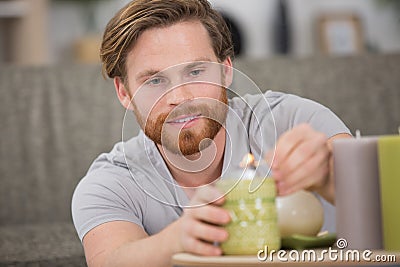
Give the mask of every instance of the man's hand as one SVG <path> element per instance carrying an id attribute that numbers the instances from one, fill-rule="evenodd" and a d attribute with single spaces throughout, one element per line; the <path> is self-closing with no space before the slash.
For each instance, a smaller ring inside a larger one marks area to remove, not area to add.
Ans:
<path id="1" fill-rule="evenodd" d="M 166 229 L 172 237 L 170 240 L 177 240 L 177 245 L 176 252 L 188 252 L 201 255 L 214 256 L 221 255 L 222 253 L 221 248 L 212 244 L 215 242 L 224 242 L 228 237 L 228 232 L 221 226 L 227 224 L 230 220 L 230 216 L 227 211 L 220 207 L 224 201 L 222 194 L 213 186 L 207 186 L 197 190 L 190 203 L 190 208 L 185 209 L 183 215 Z"/>
<path id="2" fill-rule="evenodd" d="M 223 204 L 224 199 L 219 191 L 215 188 L 211 186 L 207 186 L 196 191 L 191 201 L 191 206 L 198 206 L 186 209 L 181 217 L 158 233 L 151 236 L 148 236 L 144 229 L 136 224 L 124 221 L 114 221 L 102 224 L 91 230 L 84 238 L 83 242 L 88 266 L 133 266 L 170 266 L 170 263 L 172 255 L 179 252 L 189 252 L 201 255 L 220 255 L 222 250 L 218 247 L 211 244 L 214 242 L 222 242 L 226 240 L 228 236 L 227 231 L 222 227 L 216 225 L 224 225 L 230 221 L 230 217 L 228 212 L 219 206 Z"/>
<path id="3" fill-rule="evenodd" d="M 333 183 L 330 177 L 330 166 L 331 150 L 328 144 L 328 138 L 322 133 L 315 131 L 307 124 L 301 124 L 288 131 L 281 136 L 277 142 L 275 154 L 273 150 L 266 155 L 266 160 L 272 163 L 272 173 L 277 185 L 279 195 L 286 195 L 301 189 L 311 190 L 316 191 L 333 203 L 333 197 L 331 195 Z"/>

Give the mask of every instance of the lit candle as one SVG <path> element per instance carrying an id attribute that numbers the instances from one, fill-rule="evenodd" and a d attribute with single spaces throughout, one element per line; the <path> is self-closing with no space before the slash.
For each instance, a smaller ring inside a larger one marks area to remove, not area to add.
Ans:
<path id="1" fill-rule="evenodd" d="M 225 226 L 229 234 L 228 240 L 222 243 L 221 247 L 224 253 L 228 255 L 255 255 L 261 250 L 268 246 L 268 250 L 278 250 L 281 245 L 280 234 L 277 219 L 277 214 L 275 202 L 276 192 L 275 181 L 271 178 L 267 178 L 260 176 L 255 167 L 254 157 L 251 155 L 246 155 L 240 165 L 240 168 L 229 173 L 219 180 L 216 185 L 222 193 L 227 193 L 223 207 L 228 210 L 231 216 L 231 222 Z M 257 186 L 255 189 L 253 185 Z"/>
<path id="2" fill-rule="evenodd" d="M 348 139 L 338 139 L 333 142 L 334 173 L 335 177 L 335 185 L 336 225 L 338 238 L 345 238 L 348 244 L 348 248 L 357 249 L 382 249 L 382 236 L 379 183 L 379 176 L 377 152 L 377 137 L 360 137 L 359 131 L 356 138 Z"/>
<path id="3" fill-rule="evenodd" d="M 393 250 L 400 251 L 400 191 L 400 135 L 395 136 L 384 136 L 378 139 L 378 144 L 380 175 L 381 201 L 383 232 L 383 241 L 385 250 Z"/>

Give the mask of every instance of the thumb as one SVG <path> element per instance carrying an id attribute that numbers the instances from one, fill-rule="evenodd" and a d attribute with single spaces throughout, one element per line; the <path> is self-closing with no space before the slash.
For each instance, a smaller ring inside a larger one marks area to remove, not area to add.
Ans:
<path id="1" fill-rule="evenodd" d="M 218 205 L 222 205 L 225 199 L 223 193 L 218 190 L 214 185 L 207 185 L 197 189 L 190 203 L 193 205 L 199 206 L 204 205 L 211 204 Z"/>

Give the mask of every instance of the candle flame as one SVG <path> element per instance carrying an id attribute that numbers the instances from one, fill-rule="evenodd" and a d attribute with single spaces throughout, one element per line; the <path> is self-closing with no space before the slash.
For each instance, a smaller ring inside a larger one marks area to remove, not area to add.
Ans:
<path id="1" fill-rule="evenodd" d="M 240 165 L 241 168 L 246 168 L 246 167 L 254 165 L 254 157 L 251 153 L 247 153 L 243 158 L 239 165 Z"/>

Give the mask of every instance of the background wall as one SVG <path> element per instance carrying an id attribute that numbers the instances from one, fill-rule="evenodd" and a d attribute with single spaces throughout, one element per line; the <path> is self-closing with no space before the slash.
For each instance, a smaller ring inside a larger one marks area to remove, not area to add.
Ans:
<path id="1" fill-rule="evenodd" d="M 316 23 L 318 17 L 325 14 L 354 14 L 360 18 L 364 43 L 367 52 L 391 53 L 400 51 L 400 12 L 381 4 L 387 0 L 332 0 L 328 1 L 310 0 L 281 0 L 286 4 L 290 45 L 289 56 L 305 57 L 321 53 L 318 43 L 318 31 Z M 77 60 L 77 44 L 85 44 L 90 47 L 94 47 L 95 52 L 89 60 L 79 58 L 84 61 L 97 60 L 97 51 L 102 32 L 109 19 L 124 5 L 130 0 L 110 0 L 88 1 L 95 3 L 86 9 L 80 2 L 86 1 L 77 1 L 45 0 L 48 2 L 47 15 L 41 17 L 46 19 L 47 23 L 38 24 L 36 32 L 45 31 L 46 35 L 33 37 L 45 39 L 42 58 L 47 58 L 41 63 L 53 63 L 73 61 Z M 276 52 L 276 29 L 279 12 L 278 7 L 279 0 L 209 0 L 214 6 L 232 19 L 240 31 L 242 38 L 243 48 L 241 56 L 251 58 L 264 58 L 274 56 Z M 5 20 L 0 17 L 0 49 L 4 51 L 5 38 L 3 31 Z M 5 59 L 0 51 L 0 62 Z M 8 1 L 0 0 L 0 4 Z M 88 50 L 93 48 L 80 48 Z"/>
<path id="2" fill-rule="evenodd" d="M 397 13 L 392 9 L 384 7 L 380 4 L 381 0 L 339 0 L 329 1 L 307 0 L 291 0 L 290 5 L 292 20 L 293 37 L 295 45 L 293 47 L 295 55 L 311 55 L 315 50 L 315 41 L 313 43 L 315 31 L 314 25 L 316 17 L 321 14 L 338 13 L 353 13 L 357 15 L 361 18 L 363 34 L 365 39 L 365 43 L 371 52 L 394 52 L 400 50 L 400 21 L 399 19 L 400 13 Z"/>
<path id="3" fill-rule="evenodd" d="M 48 30 L 49 0 L 0 0 L 0 63 L 3 61 L 9 61 L 21 64 L 30 65 L 44 64 L 49 63 L 48 53 L 50 45 L 48 39 L 48 35 L 51 34 Z"/>
<path id="4" fill-rule="evenodd" d="M 318 53 L 316 20 L 321 14 L 342 13 L 351 13 L 357 15 L 361 18 L 363 34 L 368 51 L 375 52 L 391 52 L 400 51 L 400 25 L 399 14 L 390 9 L 377 4 L 383 0 L 332 0 L 328 1 L 310 0 L 287 0 L 288 19 L 291 43 L 291 55 L 301 57 L 309 56 Z M 254 58 L 261 58 L 275 55 L 274 42 L 274 29 L 276 25 L 278 0 L 209 0 L 217 9 L 228 15 L 236 22 L 243 36 L 243 56 Z M 70 46 L 72 40 L 85 34 L 83 24 L 83 12 L 79 12 L 79 6 L 70 3 L 58 4 L 51 7 L 51 26 L 50 30 L 51 58 L 55 61 L 61 60 Z M 95 13 L 96 21 L 95 31 L 100 32 L 115 12 L 129 1 L 125 0 L 116 0 L 112 1 L 100 1 L 96 7 Z M 66 29 L 65 25 L 71 26 Z"/>

